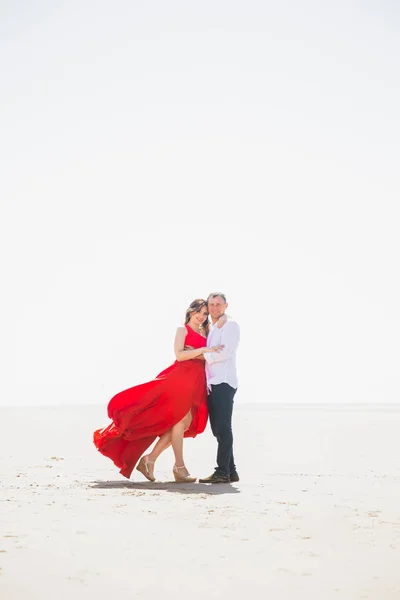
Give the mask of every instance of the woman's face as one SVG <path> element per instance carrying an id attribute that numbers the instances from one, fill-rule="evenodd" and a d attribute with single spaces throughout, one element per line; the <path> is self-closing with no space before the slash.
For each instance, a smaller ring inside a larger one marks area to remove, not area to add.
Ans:
<path id="1" fill-rule="evenodd" d="M 191 316 L 191 320 L 190 318 L 191 323 L 197 327 L 201 325 L 207 320 L 208 316 L 208 312 L 207 307 L 203 306 L 205 307 L 201 308 L 198 312 L 194 312 Z"/>

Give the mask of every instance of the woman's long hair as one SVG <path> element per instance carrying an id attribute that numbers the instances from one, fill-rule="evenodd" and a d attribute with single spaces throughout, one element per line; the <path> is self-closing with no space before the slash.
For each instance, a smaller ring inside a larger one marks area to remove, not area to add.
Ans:
<path id="1" fill-rule="evenodd" d="M 192 314 L 196 313 L 201 311 L 204 306 L 207 310 L 208 314 L 207 301 L 203 299 L 195 299 L 189 306 L 186 311 L 185 320 L 185 324 L 188 324 Z M 200 327 L 200 332 L 207 338 L 209 331 L 209 326 L 208 315 L 207 318 Z"/>

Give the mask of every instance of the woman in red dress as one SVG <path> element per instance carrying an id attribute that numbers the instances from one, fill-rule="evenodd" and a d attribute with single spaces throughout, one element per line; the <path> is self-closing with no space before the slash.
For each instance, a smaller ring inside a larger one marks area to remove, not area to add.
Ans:
<path id="1" fill-rule="evenodd" d="M 110 458 L 119 469 L 122 475 L 129 478 L 135 466 L 149 481 L 155 481 L 154 472 L 154 464 L 159 455 L 171 444 L 175 455 L 175 464 L 173 470 L 175 480 L 181 482 L 192 482 L 197 479 L 190 476 L 183 459 L 183 437 L 194 437 L 205 430 L 208 418 L 207 401 L 207 392 L 203 353 L 220 351 L 222 346 L 206 348 L 206 340 L 208 332 L 208 312 L 206 299 L 195 299 L 186 311 L 185 325 L 177 329 L 174 346 L 176 361 L 151 381 L 125 390 L 113 397 L 108 405 L 108 416 L 113 422 L 105 427 L 94 432 L 94 444 L 101 453 Z M 150 454 L 141 456 L 158 437 L 160 438 Z"/>

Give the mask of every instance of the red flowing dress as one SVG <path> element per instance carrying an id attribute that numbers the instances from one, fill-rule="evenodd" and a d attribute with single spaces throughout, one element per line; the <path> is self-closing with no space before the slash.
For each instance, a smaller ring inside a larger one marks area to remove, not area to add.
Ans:
<path id="1" fill-rule="evenodd" d="M 207 391 L 204 360 L 192 359 L 187 361 L 175 362 L 149 382 L 130 388 L 115 395 L 108 404 L 108 417 L 113 420 L 111 424 L 94 432 L 94 444 L 101 453 L 111 459 L 124 477 L 129 478 L 139 459 L 156 438 L 172 428 L 177 423 L 191 410 L 192 416 L 191 424 L 184 437 L 194 437 L 205 430 L 208 418 L 207 399 Z M 205 346 L 205 338 L 186 325 L 187 333 L 184 345 L 198 348 Z"/>

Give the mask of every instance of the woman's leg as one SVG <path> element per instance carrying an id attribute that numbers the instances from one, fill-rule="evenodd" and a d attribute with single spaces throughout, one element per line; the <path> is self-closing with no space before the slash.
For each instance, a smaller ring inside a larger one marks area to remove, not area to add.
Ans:
<path id="1" fill-rule="evenodd" d="M 179 474 L 184 476 L 190 475 L 189 474 L 185 466 L 183 455 L 183 443 L 184 433 L 190 426 L 192 419 L 192 415 L 190 410 L 189 413 L 179 422 L 173 426 L 172 430 L 171 441 L 174 454 L 175 458 L 175 467 L 185 467 L 179 470 Z"/>
<path id="2" fill-rule="evenodd" d="M 149 455 L 149 460 L 155 461 L 171 444 L 172 430 L 169 430 L 163 434 L 159 439 Z"/>
<path id="3" fill-rule="evenodd" d="M 161 454 L 164 451 L 171 445 L 172 429 L 164 433 L 158 440 L 151 452 L 143 457 L 145 460 L 150 477 L 154 477 L 154 464 L 157 459 Z"/>
<path id="4" fill-rule="evenodd" d="M 158 457 L 172 444 L 175 457 L 175 464 L 178 466 L 184 466 L 183 453 L 183 441 L 184 433 L 190 426 L 192 419 L 191 411 L 179 422 L 161 436 L 152 450 L 149 454 L 143 457 L 147 465 L 148 474 L 152 477 L 154 477 L 154 464 Z M 188 475 L 186 468 L 180 471 L 183 476 Z"/>

